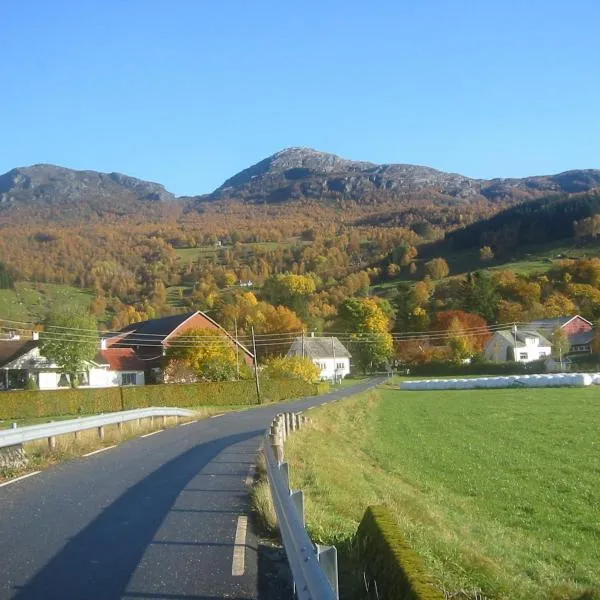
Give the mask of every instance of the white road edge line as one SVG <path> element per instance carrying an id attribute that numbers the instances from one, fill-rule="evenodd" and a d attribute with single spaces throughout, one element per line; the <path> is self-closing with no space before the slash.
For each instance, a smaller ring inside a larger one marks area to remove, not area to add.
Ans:
<path id="1" fill-rule="evenodd" d="M 226 413 L 221 413 L 217 414 L 210 416 L 210 418 L 214 418 L 219 417 L 224 415 Z"/>
<path id="2" fill-rule="evenodd" d="M 115 445 L 117 444 L 113 445 L 96 450 L 82 455 L 83 457 L 87 457 L 106 451 L 114 448 L 118 445 Z"/>
<path id="3" fill-rule="evenodd" d="M 142 438 L 146 438 L 157 434 L 163 431 L 162 429 L 160 430 L 159 430 L 146 434 L 139 436 Z"/>
<path id="4" fill-rule="evenodd" d="M 232 563 L 232 576 L 243 576 L 245 569 L 245 550 L 247 527 L 247 516 L 239 516 L 237 522 Z"/>
<path id="5" fill-rule="evenodd" d="M 25 475 L 12 479 L 6 482 L 0 484 L 0 488 L 4 487 L 35 475 L 39 474 L 42 471 L 35 471 Z"/>
<path id="6" fill-rule="evenodd" d="M 180 426 L 185 426 L 193 424 L 198 422 L 198 420 L 195 420 L 187 422 L 181 424 Z"/>

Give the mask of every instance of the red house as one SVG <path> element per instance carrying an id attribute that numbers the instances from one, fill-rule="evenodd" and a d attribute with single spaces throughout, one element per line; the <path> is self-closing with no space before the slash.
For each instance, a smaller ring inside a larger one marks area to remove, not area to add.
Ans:
<path id="1" fill-rule="evenodd" d="M 102 340 L 103 348 L 109 353 L 114 349 L 132 349 L 140 362 L 146 365 L 146 372 L 149 376 L 152 371 L 162 366 L 162 360 L 171 340 L 191 330 L 204 329 L 214 330 L 228 338 L 233 346 L 237 346 L 246 363 L 250 365 L 254 365 L 254 355 L 242 344 L 238 341 L 216 322 L 201 311 L 195 311 L 131 324 L 125 327 L 118 332 Z M 152 380 L 151 375 L 147 381 Z"/>
<path id="2" fill-rule="evenodd" d="M 579 315 L 571 317 L 561 317 L 550 319 L 544 319 L 532 322 L 527 327 L 541 332 L 547 335 L 552 333 L 559 328 L 563 329 L 566 333 L 569 339 L 571 353 L 591 352 L 591 345 L 594 335 L 592 323 Z"/>

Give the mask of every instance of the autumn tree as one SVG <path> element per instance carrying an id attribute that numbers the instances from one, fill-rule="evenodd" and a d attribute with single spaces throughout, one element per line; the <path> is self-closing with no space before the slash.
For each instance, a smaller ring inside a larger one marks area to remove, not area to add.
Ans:
<path id="1" fill-rule="evenodd" d="M 361 299 L 355 298 L 349 298 L 342 303 L 339 312 L 338 327 L 350 333 L 352 352 L 353 356 L 363 371 L 385 368 L 393 353 L 393 342 L 389 331 L 391 324 L 390 320 L 376 300 L 372 298 Z"/>
<path id="2" fill-rule="evenodd" d="M 448 276 L 450 272 L 449 266 L 446 260 L 442 258 L 438 257 L 431 260 L 425 263 L 425 273 L 435 280 L 441 279 Z"/>
<path id="3" fill-rule="evenodd" d="M 180 371 L 185 368 L 194 373 L 198 380 L 215 381 L 223 381 L 236 379 L 237 369 L 242 359 L 237 357 L 234 345 L 228 337 L 213 329 L 193 329 L 173 338 L 167 350 L 165 360 L 167 373 Z"/>
<path id="4" fill-rule="evenodd" d="M 491 260 L 494 258 L 494 254 L 492 248 L 489 246 L 483 246 L 479 251 L 480 256 L 480 260 L 486 262 Z"/>
<path id="5" fill-rule="evenodd" d="M 266 365 L 263 369 L 263 374 L 272 379 L 299 379 L 310 383 L 319 380 L 321 370 L 309 357 L 294 356 L 292 357 L 274 357 L 268 360 Z"/>
<path id="6" fill-rule="evenodd" d="M 552 352 L 554 356 L 558 357 L 562 367 L 563 357 L 568 353 L 570 349 L 570 345 L 568 336 L 566 331 L 563 328 L 559 327 L 554 330 L 551 338 L 552 348 Z"/>
<path id="7" fill-rule="evenodd" d="M 458 310 L 438 311 L 429 329 L 436 332 L 446 332 L 449 340 L 451 335 L 463 338 L 466 345 L 469 349 L 470 353 L 482 351 L 491 336 L 487 323 L 480 315 Z M 460 335 L 456 334 L 460 330 Z"/>
<path id="8" fill-rule="evenodd" d="M 93 316 L 68 309 L 52 313 L 47 320 L 43 331 L 40 335 L 40 343 L 39 348 L 40 354 L 58 366 L 62 373 L 68 377 L 71 387 L 75 388 L 79 384 L 78 374 L 86 367 L 86 362 L 92 360 L 96 355 L 99 349 L 99 337 L 96 320 Z"/>

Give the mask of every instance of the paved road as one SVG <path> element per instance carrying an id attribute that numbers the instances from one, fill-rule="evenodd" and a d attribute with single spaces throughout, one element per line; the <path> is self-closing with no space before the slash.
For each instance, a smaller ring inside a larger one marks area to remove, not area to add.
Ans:
<path id="1" fill-rule="evenodd" d="M 134 439 L 100 454 L 67 462 L 0 489 L 0 599 L 113 600 L 117 599 L 212 600 L 227 598 L 233 600 L 258 598 L 258 573 L 259 565 L 257 539 L 249 528 L 245 544 L 243 575 L 232 575 L 232 563 L 239 517 L 248 514 L 248 488 L 245 481 L 254 462 L 262 435 L 274 415 L 282 410 L 301 410 L 373 386 L 378 379 L 328 395 L 226 415 L 163 431 L 150 437 Z"/>

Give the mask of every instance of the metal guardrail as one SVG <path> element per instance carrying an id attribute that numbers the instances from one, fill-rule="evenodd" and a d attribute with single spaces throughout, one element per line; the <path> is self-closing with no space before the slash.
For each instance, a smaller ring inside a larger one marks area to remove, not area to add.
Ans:
<path id="1" fill-rule="evenodd" d="M 334 546 L 324 547 L 313 544 L 305 529 L 304 522 L 304 499 L 302 491 L 291 491 L 289 485 L 289 465 L 283 461 L 283 444 L 289 433 L 300 428 L 307 418 L 297 413 L 285 413 L 277 416 L 273 421 L 264 446 L 268 477 L 281 535 L 291 571 L 298 600 L 339 600 L 337 564 L 337 552 Z"/>
<path id="2" fill-rule="evenodd" d="M 192 417 L 195 412 L 185 409 L 162 407 L 152 407 L 150 408 L 138 409 L 104 414 L 87 417 L 5 430 L 0 432 L 0 448 L 19 445 L 24 443 L 47 438 L 50 446 L 54 446 L 56 436 L 97 428 L 100 439 L 104 437 L 104 427 L 108 425 L 120 424 L 130 421 L 147 418 L 160 417 Z"/>

